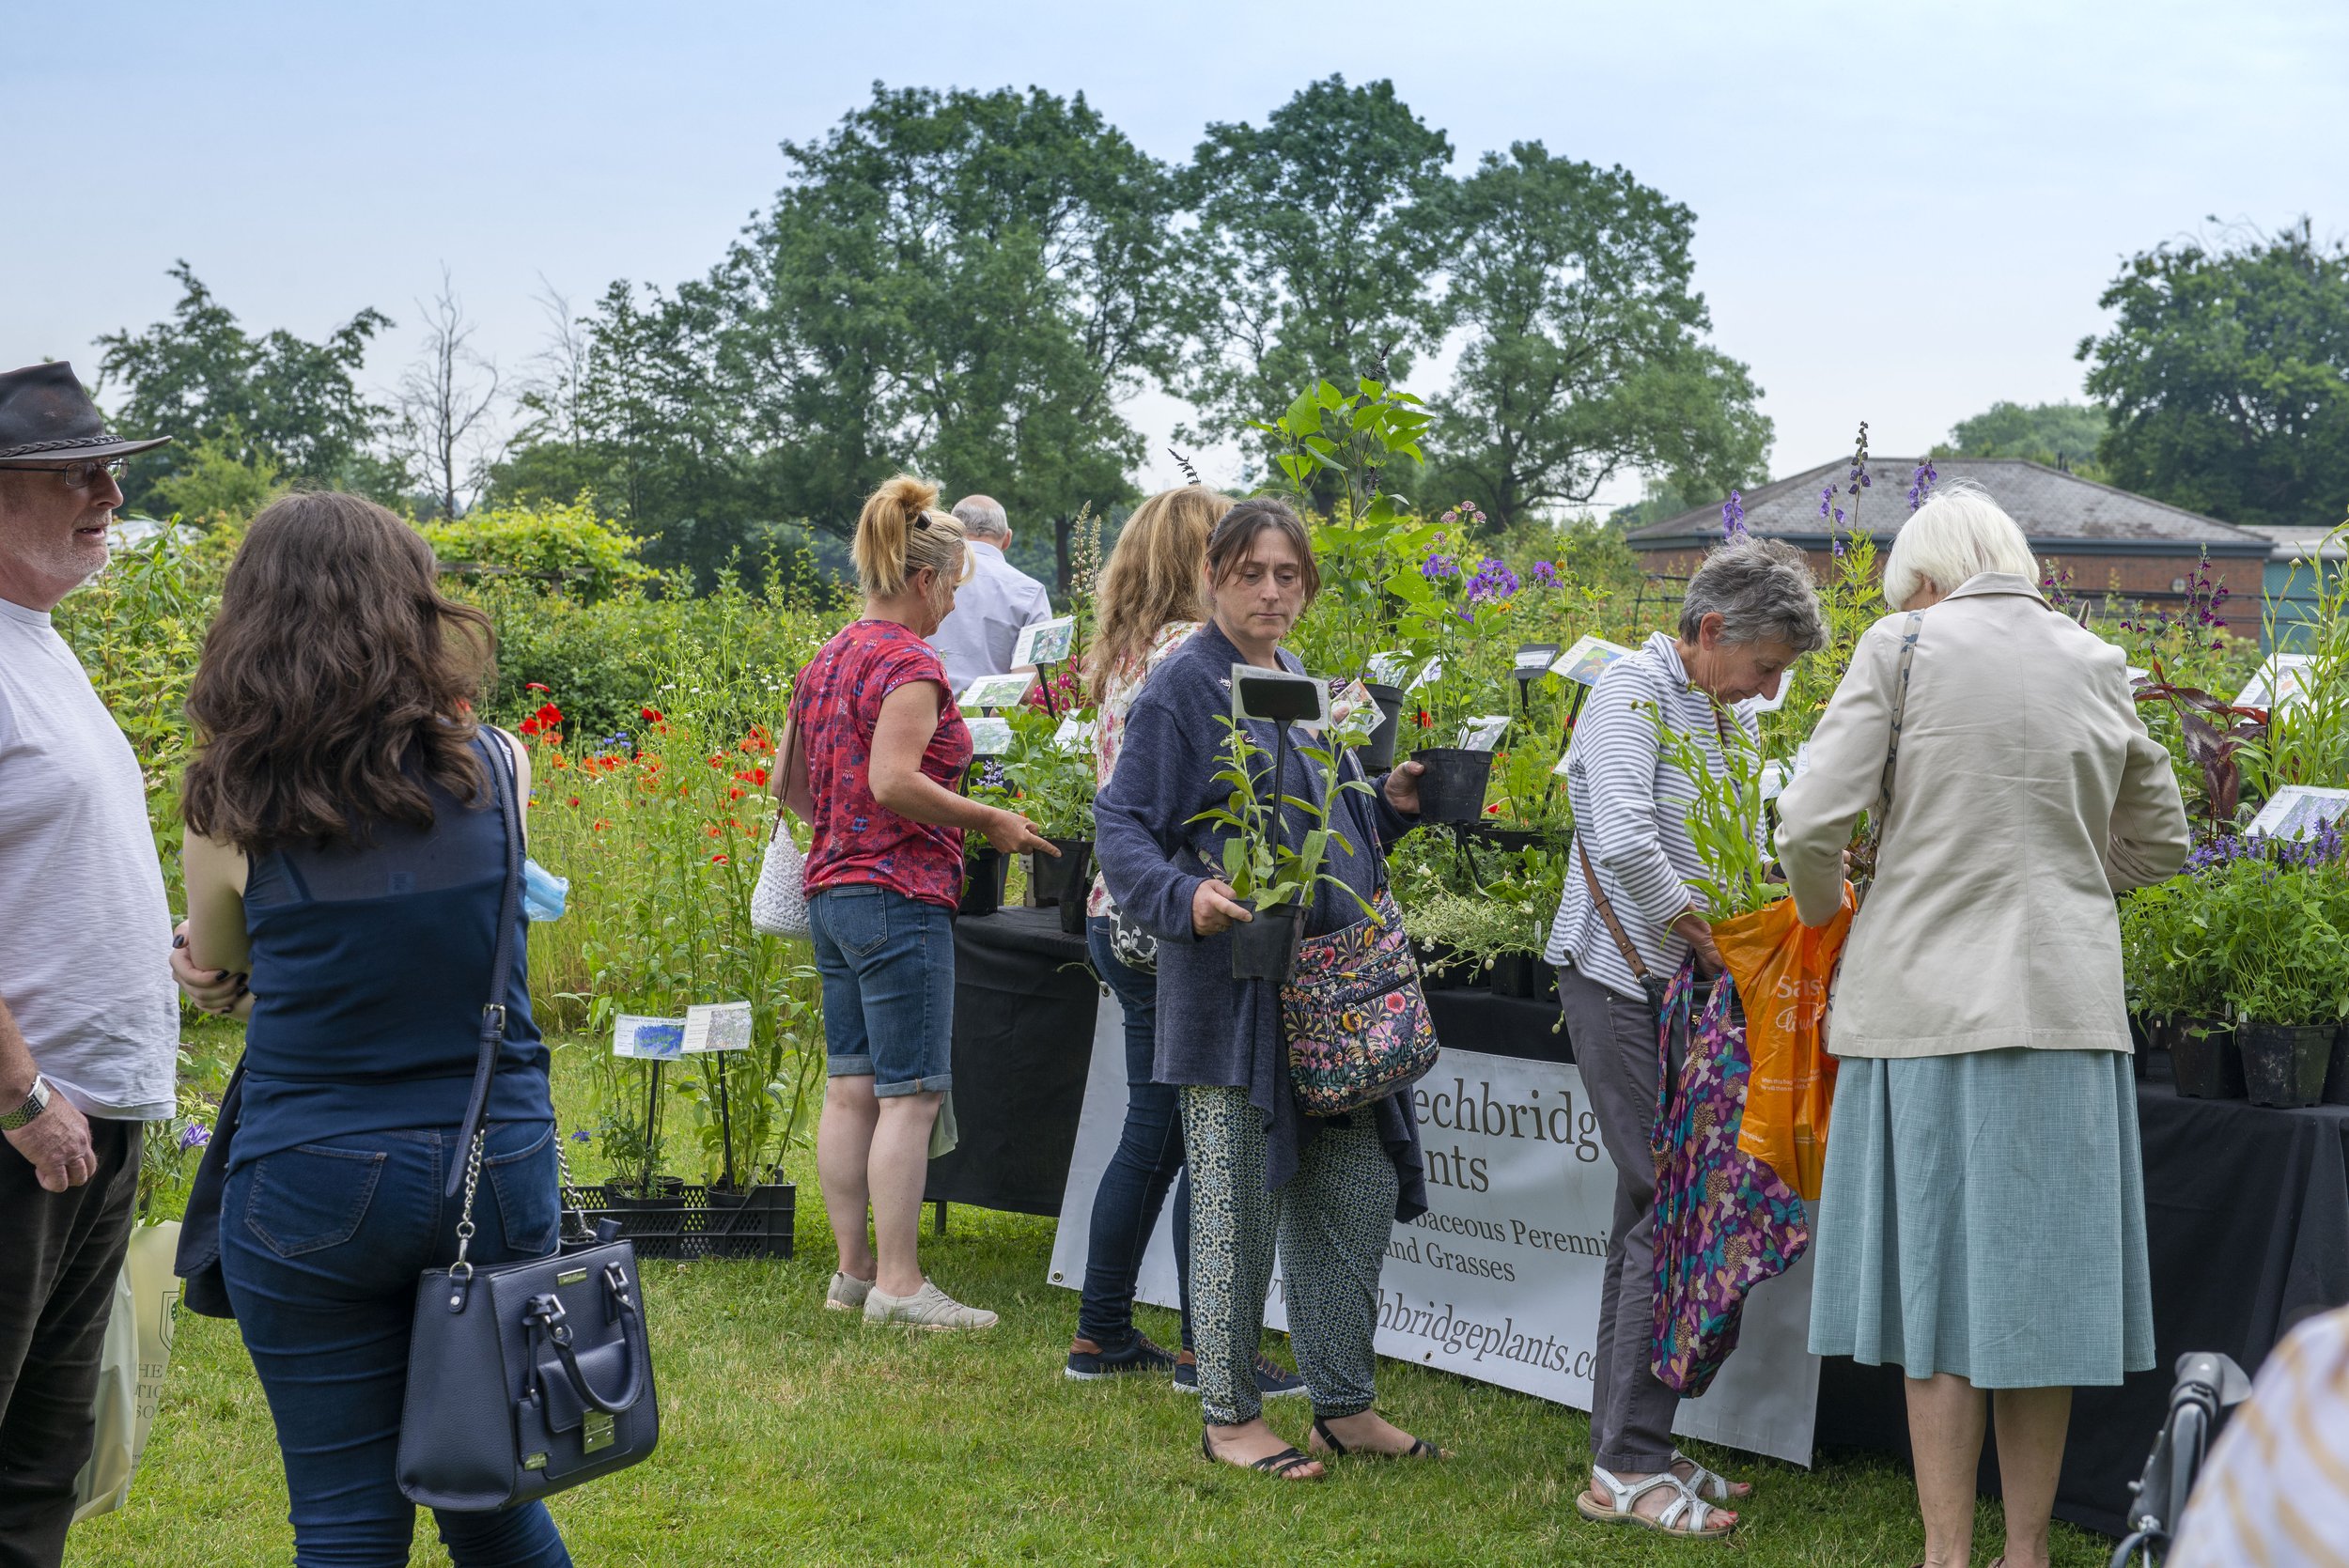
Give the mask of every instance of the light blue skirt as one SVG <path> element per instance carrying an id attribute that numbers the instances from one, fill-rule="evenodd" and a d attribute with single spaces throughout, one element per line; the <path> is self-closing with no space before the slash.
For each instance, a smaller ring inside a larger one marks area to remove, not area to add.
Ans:
<path id="1" fill-rule="evenodd" d="M 1841 1061 L 1815 1229 L 1811 1351 L 1875 1365 L 1898 1364 L 1913 1379 L 1949 1372 L 1984 1389 L 2119 1385 L 2124 1373 L 2152 1368 L 2155 1351 L 2136 1096 L 2130 1058 L 2124 1053 L 2017 1048 L 1913 1059 Z"/>

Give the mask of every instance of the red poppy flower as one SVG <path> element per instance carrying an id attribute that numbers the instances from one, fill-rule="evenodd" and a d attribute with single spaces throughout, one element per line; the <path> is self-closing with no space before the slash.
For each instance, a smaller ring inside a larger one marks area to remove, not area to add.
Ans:
<path id="1" fill-rule="evenodd" d="M 741 799 L 745 792 L 740 786 L 733 786 L 728 789 L 728 800 L 734 800 Z"/>
<path id="2" fill-rule="evenodd" d="M 707 836 L 714 838 L 720 836 L 721 829 L 715 825 L 711 825 L 707 830 Z"/>
<path id="3" fill-rule="evenodd" d="M 1418 726 L 1422 728 L 1432 728 L 1433 721 L 1428 712 L 1423 709 L 1416 714 L 1416 722 Z"/>
<path id="4" fill-rule="evenodd" d="M 569 806 L 575 808 L 579 806 L 581 802 L 579 797 L 574 795 L 569 797 L 568 802 Z"/>
<path id="5" fill-rule="evenodd" d="M 535 737 L 539 733 L 540 725 L 536 718 L 525 718 L 518 727 L 520 735 L 525 737 Z"/>
<path id="6" fill-rule="evenodd" d="M 738 772 L 733 775 L 736 780 L 755 786 L 763 786 L 768 784 L 770 776 L 768 769 L 762 766 L 752 769 Z"/>
<path id="7" fill-rule="evenodd" d="M 726 764 L 727 758 L 723 754 L 713 754 L 707 759 L 709 766 L 713 768 L 723 768 Z"/>
<path id="8" fill-rule="evenodd" d="M 541 683 L 533 682 L 525 684 L 524 690 L 533 691 L 551 692 L 551 687 Z"/>
<path id="9" fill-rule="evenodd" d="M 601 831 L 609 829 L 612 825 L 609 818 L 598 818 L 591 825 L 591 831 Z"/>
<path id="10" fill-rule="evenodd" d="M 1501 807 L 1500 803 L 1495 803 L 1486 808 L 1486 815 L 1501 815 Z"/>
<path id="11" fill-rule="evenodd" d="M 551 727 L 561 724 L 564 715 L 556 706 L 550 702 L 541 706 L 535 715 L 543 727 Z"/>
<path id="12" fill-rule="evenodd" d="M 648 706 L 640 707 L 640 718 L 644 722 L 657 724 L 662 722 L 664 717 L 661 711 Z"/>
<path id="13" fill-rule="evenodd" d="M 711 863 L 723 865 L 728 863 L 728 857 L 722 853 L 711 856 Z"/>

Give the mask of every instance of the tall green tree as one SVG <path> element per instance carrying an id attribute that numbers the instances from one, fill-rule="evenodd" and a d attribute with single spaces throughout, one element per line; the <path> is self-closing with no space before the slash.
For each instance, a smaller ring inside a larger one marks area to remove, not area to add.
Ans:
<path id="1" fill-rule="evenodd" d="M 1958 422 L 1952 429 L 1950 442 L 1936 446 L 1932 455 L 2024 458 L 2101 478 L 2104 472 L 2096 460 L 2097 450 L 2110 428 L 2105 409 L 2097 405 L 2065 401 L 2027 405 L 2000 399 L 1981 413 Z"/>
<path id="2" fill-rule="evenodd" d="M 320 341 L 308 341 L 282 329 L 251 335 L 181 259 L 169 271 L 183 291 L 169 318 L 134 333 L 128 329 L 101 336 L 100 388 L 118 382 L 128 393 L 117 410 L 117 423 L 129 435 L 174 437 L 174 445 L 133 459 L 125 487 L 127 503 L 135 509 L 156 502 L 155 486 L 205 450 L 207 462 L 231 461 L 256 472 L 272 468 L 288 480 L 357 489 L 381 496 L 397 496 L 402 475 L 371 450 L 387 412 L 360 394 L 355 379 L 372 337 L 394 323 L 379 310 L 364 308 Z"/>
<path id="3" fill-rule="evenodd" d="M 2116 318 L 2106 334 L 2083 339 L 2077 353 L 2091 364 L 2085 388 L 2108 407 L 2112 424 L 2098 451 L 2115 484 L 2236 523 L 2336 523 L 2349 502 L 2349 247 L 2317 242 L 2306 218 L 2274 234 L 2161 246 L 2133 257 L 2099 300 Z"/>
<path id="4" fill-rule="evenodd" d="M 1440 334 L 1442 310 L 1432 284 L 1442 250 L 1452 143 L 1402 102 L 1390 80 L 1353 85 L 1336 75 L 1310 84 L 1268 116 L 1264 125 L 1211 123 L 1182 182 L 1198 223 L 1189 241 L 1197 262 L 1195 343 L 1184 386 L 1199 412 L 1190 439 L 1229 440 L 1286 407 L 1298 393 L 1322 380 L 1349 388 L 1363 375 L 1400 383 L 1409 372 L 1412 349 L 1431 346 Z"/>
<path id="5" fill-rule="evenodd" d="M 1443 322 L 1466 335 L 1452 387 L 1435 401 L 1433 495 L 1474 498 L 1498 534 L 1527 517 L 1585 503 L 1626 469 L 1662 477 L 1679 494 L 1721 494 L 1761 474 L 1772 431 L 1746 366 L 1708 345 L 1709 311 L 1692 284 L 1692 211 L 1616 169 L 1551 156 L 1538 141 L 1486 156 L 1453 194 Z"/>
<path id="6" fill-rule="evenodd" d="M 1118 405 L 1146 380 L 1172 372 L 1184 323 L 1167 278 L 1177 263 L 1171 229 L 1177 196 L 1170 170 L 1139 150 L 1083 100 L 1036 90 L 940 91 L 876 85 L 873 100 L 817 141 L 784 144 L 791 179 L 709 275 L 662 296 L 615 286 L 593 318 L 578 420 L 560 435 L 551 422 L 506 473 L 602 474 L 656 563 L 704 567 L 773 522 L 800 519 L 838 536 L 849 534 L 863 496 L 888 474 L 907 468 L 934 476 L 954 494 L 985 491 L 1003 501 L 1019 528 L 1052 527 L 1066 568 L 1066 528 L 1087 500 L 1099 508 L 1127 497 L 1143 445 Z M 559 439 L 568 455 L 541 454 Z"/>

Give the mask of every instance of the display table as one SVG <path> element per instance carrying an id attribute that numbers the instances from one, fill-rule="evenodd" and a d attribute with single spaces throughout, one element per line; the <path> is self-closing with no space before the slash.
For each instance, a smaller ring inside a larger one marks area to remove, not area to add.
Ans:
<path id="1" fill-rule="evenodd" d="M 2176 1358 L 2188 1350 L 2223 1350 L 2253 1374 L 2280 1336 L 2308 1313 L 2349 1303 L 2349 1107 L 2278 1111 L 2236 1102 L 2182 1099 L 2160 1075 L 2167 1058 L 2154 1057 L 2155 1079 L 2139 1083 L 2152 1284 L 2155 1307 L 2156 1366 L 2116 1388 L 2078 1391 L 2056 1512 L 2065 1519 L 2114 1533 L 2165 1411 Z M 933 1165 L 928 1196 L 1043 1215 L 1058 1214 L 1083 1103 L 1097 1005 L 1111 1005 L 1082 964 L 1082 942 L 1059 932 L 1056 911 L 1018 909 L 957 923 L 956 1097 L 963 1147 Z M 1480 990 L 1434 990 L 1427 996 L 1440 1039 L 1450 1048 L 1545 1063 L 1574 1060 L 1554 1003 L 1517 1000 Z M 1908 1454 L 1901 1372 L 1828 1359 L 1820 1370 L 1815 1442 Z M 1984 1490 L 1995 1490 L 1995 1447 L 1985 1444 Z"/>
<path id="2" fill-rule="evenodd" d="M 930 1163 L 925 1200 L 1051 1217 L 1058 1216 L 1081 1108 L 1101 986 L 1088 966 L 1083 939 L 1062 932 L 1058 908 L 1010 908 L 989 916 L 958 918 L 954 922 L 957 964 L 953 1050 L 953 1097 L 960 1141 L 956 1151 Z"/>

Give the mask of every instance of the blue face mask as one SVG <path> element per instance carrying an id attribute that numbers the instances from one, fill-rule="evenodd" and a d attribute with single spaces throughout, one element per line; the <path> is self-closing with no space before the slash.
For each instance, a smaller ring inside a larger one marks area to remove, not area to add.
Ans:
<path id="1" fill-rule="evenodd" d="M 568 883 L 568 879 L 553 876 L 534 860 L 526 860 L 523 868 L 522 904 L 527 919 L 536 922 L 551 922 L 559 919 L 565 913 Z"/>

